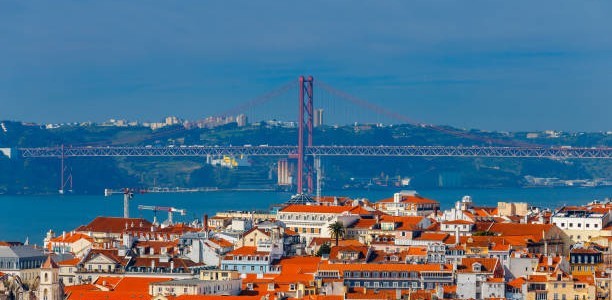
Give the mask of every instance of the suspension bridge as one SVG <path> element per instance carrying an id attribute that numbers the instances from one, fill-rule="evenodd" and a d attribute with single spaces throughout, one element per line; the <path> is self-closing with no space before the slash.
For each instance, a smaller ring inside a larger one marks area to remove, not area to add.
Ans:
<path id="1" fill-rule="evenodd" d="M 101 145 L 24 148 L 15 149 L 19 157 L 27 158 L 58 158 L 62 160 L 62 176 L 63 178 L 64 159 L 70 157 L 181 157 L 236 156 L 268 156 L 289 157 L 297 159 L 296 182 L 297 191 L 312 193 L 314 189 L 314 180 L 318 173 L 316 169 L 321 164 L 316 160 L 327 156 L 393 156 L 416 157 L 478 157 L 523 158 L 578 159 L 612 159 L 612 147 L 549 147 L 529 144 L 508 140 L 491 139 L 446 127 L 418 123 L 396 112 L 338 90 L 324 83 L 319 82 L 318 86 L 330 94 L 344 99 L 353 107 L 358 107 L 395 120 L 466 139 L 478 141 L 483 144 L 497 146 L 435 146 L 417 145 L 397 146 L 379 145 L 375 146 L 313 145 L 313 130 L 316 114 L 314 103 L 315 93 L 313 76 L 298 78 L 298 115 L 297 126 L 298 132 L 297 145 L 271 146 L 266 145 L 224 146 L 105 146 Z M 294 81 L 262 96 L 242 104 L 225 112 L 224 116 L 239 113 L 262 105 L 271 99 L 290 90 L 296 86 Z M 66 184 L 62 177 L 62 187 Z"/>

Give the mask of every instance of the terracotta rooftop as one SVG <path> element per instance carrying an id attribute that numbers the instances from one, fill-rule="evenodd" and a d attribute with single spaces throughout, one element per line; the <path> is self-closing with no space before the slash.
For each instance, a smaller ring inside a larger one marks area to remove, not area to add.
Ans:
<path id="1" fill-rule="evenodd" d="M 417 225 L 426 218 L 425 217 L 419 216 L 397 216 L 383 215 L 380 219 L 380 223 L 388 222 L 392 222 L 398 225 L 394 230 L 405 230 L 409 231 L 421 229 Z"/>
<path id="2" fill-rule="evenodd" d="M 452 272 L 453 268 L 452 264 L 446 264 L 442 265 L 438 264 L 339 264 L 321 263 L 319 266 L 319 270 L 336 270 L 340 271 L 342 276 L 344 270 L 345 272 L 346 270 L 355 271 L 416 271 L 420 272 L 425 271 L 443 271 Z"/>
<path id="3" fill-rule="evenodd" d="M 82 239 L 84 239 L 88 241 L 93 242 L 93 240 L 89 235 L 81 233 L 77 233 L 69 232 L 71 233 L 66 233 L 66 235 L 60 235 L 50 240 L 51 242 L 60 243 L 73 243 Z"/>
<path id="4" fill-rule="evenodd" d="M 543 234 L 551 230 L 556 225 L 550 224 L 527 224 L 505 223 L 494 223 L 488 231 L 498 233 L 503 236 L 521 236 L 530 235 L 534 237 L 537 241 L 541 240 Z"/>
<path id="5" fill-rule="evenodd" d="M 60 266 L 76 266 L 80 262 L 80 258 L 72 258 L 74 259 L 69 259 L 61 261 L 57 263 Z"/>
<path id="6" fill-rule="evenodd" d="M 66 299 L 71 300 L 79 299 L 88 300 L 109 300 L 107 299 L 118 300 L 151 299 L 151 297 L 148 293 L 149 285 L 156 282 L 169 281 L 171 278 L 126 277 L 117 279 L 117 277 L 101 277 L 102 280 L 98 279 L 97 283 L 107 282 L 107 287 L 112 287 L 111 291 L 102 291 L 96 286 L 91 284 L 85 285 L 67 286 L 65 289 Z"/>
<path id="7" fill-rule="evenodd" d="M 457 267 L 457 272 L 470 273 L 474 272 L 473 269 L 473 265 L 478 262 L 481 266 L 481 272 L 486 273 L 491 273 L 495 271 L 495 267 L 497 266 L 498 262 L 498 258 L 469 258 L 465 257 L 461 259 L 461 263 Z"/>
<path id="8" fill-rule="evenodd" d="M 144 230 L 150 230 L 152 224 L 145 219 L 139 218 L 130 218 L 108 217 L 97 217 L 88 224 L 80 227 L 76 229 L 76 231 L 85 232 L 93 232 L 116 233 L 121 233 L 126 229 L 132 229 L 136 228 Z"/>
<path id="9" fill-rule="evenodd" d="M 452 221 L 444 221 L 440 223 L 442 224 L 459 225 L 473 225 L 474 223 L 474 222 L 463 220 L 454 220 Z"/>
<path id="10" fill-rule="evenodd" d="M 234 246 L 232 245 L 234 244 L 224 239 L 220 238 L 212 238 L 208 240 L 208 241 L 212 242 L 224 248 L 230 247 Z"/>
<path id="11" fill-rule="evenodd" d="M 426 198 L 419 195 L 402 195 L 401 199 L 401 203 L 405 203 L 424 204 L 439 204 L 439 202 L 438 201 Z M 393 203 L 394 201 L 394 197 L 389 197 L 391 198 L 387 198 L 377 201 L 377 203 Z"/>
<path id="12" fill-rule="evenodd" d="M 226 254 L 225 258 L 223 259 L 231 259 L 231 257 L 236 256 L 245 256 L 249 255 L 254 256 L 269 256 L 270 252 L 259 252 L 257 251 L 257 247 L 251 246 L 244 246 L 239 248 L 238 248 Z"/>

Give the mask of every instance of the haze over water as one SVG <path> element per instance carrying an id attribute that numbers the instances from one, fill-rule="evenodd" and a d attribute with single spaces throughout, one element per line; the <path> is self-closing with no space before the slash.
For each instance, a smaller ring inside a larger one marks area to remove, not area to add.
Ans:
<path id="1" fill-rule="evenodd" d="M 27 236 L 31 244 L 41 244 L 46 231 L 53 229 L 57 234 L 74 229 L 80 225 L 86 224 L 98 216 L 123 216 L 123 202 L 122 195 L 107 197 L 100 195 L 40 195 L 38 196 L 0 196 L 2 207 L 0 218 L 0 236 L 3 240 L 24 241 Z M 289 199 L 291 193 L 275 192 L 228 192 L 222 191 L 203 193 L 164 193 L 136 195 L 130 205 L 130 216 L 135 217 L 143 217 L 152 221 L 154 213 L 150 211 L 138 211 L 137 205 L 171 206 L 188 210 L 186 217 L 175 215 L 174 220 L 190 222 L 196 217 L 201 219 L 204 214 L 213 215 L 218 211 L 233 210 L 265 210 L 276 204 L 282 203 Z M 532 205 L 553 208 L 571 204 L 585 204 L 595 199 L 602 200 L 606 197 L 612 197 L 612 187 L 600 188 L 516 188 L 480 189 L 418 190 L 419 195 L 440 201 L 442 209 L 448 209 L 464 195 L 471 195 L 476 206 L 494 206 L 500 201 L 527 202 Z M 350 190 L 324 192 L 325 195 L 348 196 L 354 198 L 366 198 L 372 201 L 392 197 L 395 189 L 374 191 Z M 166 212 L 157 212 L 158 221 L 163 221 L 168 217 Z"/>

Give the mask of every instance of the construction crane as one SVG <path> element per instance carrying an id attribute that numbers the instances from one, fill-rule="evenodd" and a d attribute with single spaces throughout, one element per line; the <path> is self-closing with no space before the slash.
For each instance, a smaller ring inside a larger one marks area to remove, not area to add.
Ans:
<path id="1" fill-rule="evenodd" d="M 115 191 L 111 189 L 105 189 L 104 192 L 105 197 L 108 197 L 114 194 L 121 193 L 123 193 L 124 197 L 123 214 L 124 218 L 129 218 L 129 202 L 134 196 L 133 190 L 132 190 L 128 188 L 125 188 L 119 191 Z"/>
<path id="2" fill-rule="evenodd" d="M 180 213 L 181 216 L 185 216 L 187 212 L 185 209 L 180 209 L 172 207 L 156 206 L 139 205 L 138 208 L 140 210 L 151 210 L 155 212 L 155 214 L 153 224 L 157 223 L 156 216 L 157 211 L 164 211 L 168 212 L 168 225 L 172 225 L 173 223 L 173 213 Z"/>

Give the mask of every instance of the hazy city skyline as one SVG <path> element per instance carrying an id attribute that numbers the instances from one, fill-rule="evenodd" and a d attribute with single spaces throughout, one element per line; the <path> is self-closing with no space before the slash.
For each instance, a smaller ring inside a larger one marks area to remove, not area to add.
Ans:
<path id="1" fill-rule="evenodd" d="M 228 2 L 219 3 L 185 2 L 180 5 L 149 1 L 147 6 L 120 2 L 54 3 L 6 1 L 0 5 L 0 104 L 0 119 L 53 123 L 80 121 L 101 121 L 113 118 L 136 120 L 159 120 L 170 114 L 193 120 L 217 114 L 275 88 L 303 74 L 310 74 L 329 84 L 421 122 L 495 130 L 610 130 L 609 113 L 612 109 L 612 86 L 608 83 L 612 64 L 612 22 L 606 15 L 612 8 L 610 3 L 582 3 L 559 1 L 496 3 L 485 1 L 456 2 L 448 1 L 439 7 L 427 2 L 314 2 L 298 7 L 290 3 Z"/>

